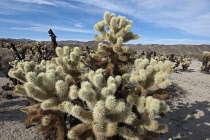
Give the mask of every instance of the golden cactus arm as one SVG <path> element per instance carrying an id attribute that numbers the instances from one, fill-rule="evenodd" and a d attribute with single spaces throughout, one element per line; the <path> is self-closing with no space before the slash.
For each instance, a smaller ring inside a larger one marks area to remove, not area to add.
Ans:
<path id="1" fill-rule="evenodd" d="M 39 114 L 32 116 L 27 119 L 26 120 L 24 123 L 26 126 L 37 123 L 39 123 L 39 122 L 41 119 L 43 115 Z"/>
<path id="2" fill-rule="evenodd" d="M 92 117 L 92 113 L 77 105 L 73 105 L 72 103 L 68 101 L 66 101 L 62 102 L 62 103 L 58 105 L 58 109 L 71 115 L 75 117 L 85 123 L 89 123 L 92 122 L 93 118 Z"/>
<path id="3" fill-rule="evenodd" d="M 68 134 L 68 138 L 73 139 L 77 139 L 75 138 L 79 139 L 80 136 L 86 131 L 90 130 L 92 128 L 90 124 L 84 123 L 80 123 L 82 124 L 79 124 L 75 126 L 69 130 L 67 136 Z"/>

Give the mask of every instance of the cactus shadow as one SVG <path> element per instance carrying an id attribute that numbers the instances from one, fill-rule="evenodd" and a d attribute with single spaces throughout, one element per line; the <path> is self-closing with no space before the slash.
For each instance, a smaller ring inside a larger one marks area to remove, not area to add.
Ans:
<path id="1" fill-rule="evenodd" d="M 5 77 L 5 76 L 0 70 L 0 77 Z"/>
<path id="2" fill-rule="evenodd" d="M 5 77 L 6 79 L 6 72 L 7 74 L 9 70 L 8 67 L 4 66 L 0 69 L 0 77 Z"/>
<path id="3" fill-rule="evenodd" d="M 196 70 L 194 69 L 188 69 L 188 72 L 196 72 Z"/>
<path id="4" fill-rule="evenodd" d="M 174 105 L 174 103 L 169 101 L 168 103 L 171 109 L 171 111 L 166 115 L 166 119 L 162 122 L 168 124 L 169 128 L 169 132 L 165 134 L 162 135 L 162 137 L 167 138 L 171 138 L 175 139 L 178 138 L 182 140 L 196 140 L 201 139 L 199 140 L 210 138 L 209 127 L 210 129 L 210 118 L 209 120 L 210 114 L 210 103 L 207 101 L 203 101 L 201 102 L 197 101 L 194 103 L 186 103 L 179 102 L 178 104 Z"/>
<path id="5" fill-rule="evenodd" d="M 179 87 L 177 83 L 172 83 L 172 85 L 171 85 L 165 89 L 169 95 L 170 100 L 179 100 L 181 98 L 186 97 L 186 95 L 187 91 L 180 87 Z"/>
<path id="6" fill-rule="evenodd" d="M 16 99 L 17 99 L 21 97 L 16 95 L 12 93 L 11 94 L 11 90 L 6 91 L 0 90 L 0 99 L 5 99 L 13 101 Z M 7 95 L 11 95 L 11 99 L 10 97 L 7 97 Z M 0 105 L 1 106 L 1 103 Z M 0 108 L 1 108 L 2 107 L 0 107 Z"/>
<path id="7" fill-rule="evenodd" d="M 0 121 L 19 121 L 21 123 L 25 123 L 23 122 L 27 119 L 27 115 L 19 110 L 27 104 L 27 100 L 25 99 L 22 100 L 17 101 L 11 100 L 7 100 L 6 102 L 0 103 Z"/>
<path id="8" fill-rule="evenodd" d="M 190 72 L 188 73 L 196 72 L 196 70 L 194 69 L 189 69 L 184 71 L 182 68 L 176 68 L 173 70 L 176 74 L 177 73 Z"/>
<path id="9" fill-rule="evenodd" d="M 27 100 L 23 99 L 25 100 L 15 101 L 11 99 L 12 100 L 8 100 L 5 102 L 0 104 L 0 109 L 4 109 L 9 107 L 18 106 L 25 106 L 27 102 Z"/>

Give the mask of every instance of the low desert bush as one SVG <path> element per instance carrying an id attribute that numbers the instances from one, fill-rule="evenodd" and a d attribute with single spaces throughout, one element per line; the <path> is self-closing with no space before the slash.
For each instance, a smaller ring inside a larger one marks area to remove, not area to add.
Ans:
<path id="1" fill-rule="evenodd" d="M 14 53 L 12 51 L 5 48 L 0 48 L 0 68 L 6 67 L 10 64 L 8 63 L 15 60 L 14 55 Z"/>
<path id="2" fill-rule="evenodd" d="M 202 56 L 202 64 L 201 71 L 207 73 L 209 73 L 210 71 L 210 52 L 206 51 L 203 51 Z"/>

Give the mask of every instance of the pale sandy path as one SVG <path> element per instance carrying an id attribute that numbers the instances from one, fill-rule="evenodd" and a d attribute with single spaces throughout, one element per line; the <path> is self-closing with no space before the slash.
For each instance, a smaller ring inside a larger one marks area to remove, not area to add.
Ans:
<path id="1" fill-rule="evenodd" d="M 34 127 L 32 127 L 28 129 L 26 129 L 23 123 L 27 118 L 26 114 L 21 112 L 20 109 L 21 108 L 26 105 L 27 101 L 26 99 L 12 94 L 12 91 L 3 92 L 3 94 L 4 94 L 8 93 L 13 95 L 14 98 L 10 100 L 9 100 L 2 98 L 2 88 L 1 90 L 2 85 L 6 85 L 5 84 L 10 81 L 4 77 L 2 77 L 3 75 L 0 71 L 0 140 L 40 140 L 40 136 L 39 136 L 36 128 Z"/>
<path id="2" fill-rule="evenodd" d="M 180 140 L 206 140 L 206 138 L 210 138 L 210 75 L 204 74 L 200 72 L 200 70 L 201 62 L 197 61 L 198 60 L 193 60 L 192 63 L 189 68 L 190 72 L 185 72 L 173 73 L 170 77 L 175 85 L 183 89 L 184 94 L 181 94 L 181 96 L 177 98 L 173 101 L 169 101 L 168 104 L 170 104 L 172 112 L 168 113 L 166 118 L 164 122 L 166 122 L 169 126 L 169 131 L 168 133 L 163 135 L 162 139 L 171 138 L 180 138 Z"/>

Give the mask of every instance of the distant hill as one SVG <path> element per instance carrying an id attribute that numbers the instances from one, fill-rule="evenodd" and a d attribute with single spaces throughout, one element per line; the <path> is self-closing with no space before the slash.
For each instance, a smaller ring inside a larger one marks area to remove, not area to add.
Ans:
<path id="1" fill-rule="evenodd" d="M 27 44 L 31 44 L 37 42 L 37 41 L 29 39 L 18 39 L 4 38 L 0 38 L 0 42 L 7 43 L 12 43 L 10 42 L 16 43 Z"/>
<path id="2" fill-rule="evenodd" d="M 154 51 L 158 53 L 165 53 L 184 54 L 189 54 L 187 55 L 196 54 L 200 54 L 204 51 L 210 51 L 210 45 L 204 45 L 206 44 L 200 45 L 181 45 L 183 44 L 175 45 L 167 45 L 151 44 L 147 45 L 137 44 L 138 45 L 130 44 L 126 44 L 129 46 L 133 49 L 137 51 L 143 50 L 143 51 L 147 52 Z M 85 42 L 73 40 L 67 40 L 63 41 L 57 41 L 60 46 L 68 46 L 72 47 L 77 46 L 81 46 L 85 47 L 87 46 L 91 48 L 96 49 L 98 46 L 99 41 L 89 41 Z M 32 44 L 38 41 L 27 39 L 16 39 L 4 38 L 0 38 L 0 42 L 8 43 L 13 42 L 13 43 Z M 45 44 L 49 44 L 52 42 L 48 41 L 39 41 L 42 42 Z M 108 42 L 104 41 L 102 43 L 109 44 Z"/>
<path id="3" fill-rule="evenodd" d="M 181 45 L 183 44 L 177 45 L 160 45 L 156 44 L 144 45 L 138 44 L 130 47 L 137 51 L 144 50 L 146 52 L 154 51 L 158 53 L 166 53 L 183 54 L 191 55 L 194 54 L 200 54 L 204 51 L 210 51 L 210 45 Z"/>
<path id="4" fill-rule="evenodd" d="M 32 44 L 36 42 L 37 42 L 39 41 L 28 39 L 18 39 L 4 38 L 0 38 L 0 42 L 7 43 L 11 43 L 11 42 L 15 43 L 28 44 Z M 58 44 L 62 45 L 75 44 L 81 44 L 85 42 L 73 40 L 66 40 L 64 41 L 58 41 L 57 40 Z M 38 42 L 43 42 L 45 44 L 49 44 L 52 42 L 50 41 L 40 41 Z"/>

